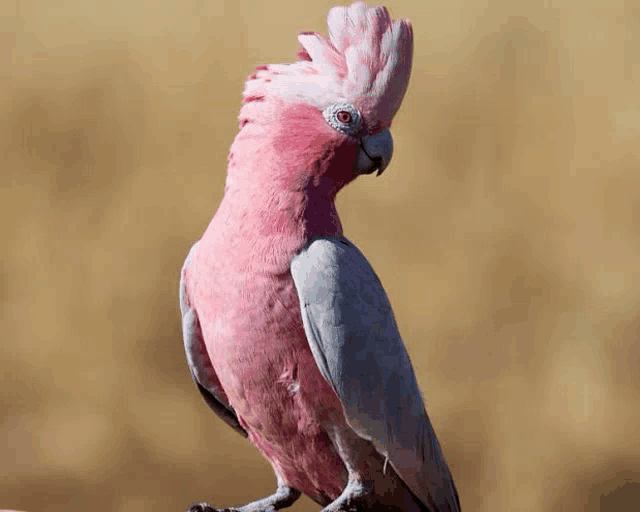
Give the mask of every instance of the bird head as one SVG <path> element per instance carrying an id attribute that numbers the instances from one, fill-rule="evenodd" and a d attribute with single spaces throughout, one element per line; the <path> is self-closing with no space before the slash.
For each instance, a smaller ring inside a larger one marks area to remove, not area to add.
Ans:
<path id="1" fill-rule="evenodd" d="M 346 7 L 333 7 L 327 15 L 328 38 L 313 32 L 300 32 L 298 39 L 301 46 L 297 63 L 260 66 L 246 82 L 243 107 L 240 113 L 240 131 L 234 144 L 249 140 L 258 155 L 255 163 L 268 167 L 271 178 L 297 182 L 312 178 L 317 182 L 327 178 L 340 188 L 360 174 L 382 173 L 389 164 L 394 149 L 390 126 L 407 89 L 412 63 L 413 37 L 411 24 L 407 19 L 393 21 L 384 6 L 369 7 L 360 1 Z M 260 138 L 269 140 L 269 146 L 258 148 Z M 274 161 L 278 162 L 278 169 L 273 169 Z M 236 152 L 232 146 L 231 160 Z"/>

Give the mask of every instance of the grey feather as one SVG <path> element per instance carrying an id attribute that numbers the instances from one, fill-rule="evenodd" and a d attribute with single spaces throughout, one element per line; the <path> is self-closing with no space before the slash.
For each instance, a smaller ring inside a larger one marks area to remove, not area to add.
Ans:
<path id="1" fill-rule="evenodd" d="M 291 271 L 299 296 L 305 332 L 318 367 L 341 401 L 347 421 L 358 435 L 372 442 L 380 454 L 386 457 L 402 479 L 423 503 L 438 511 L 459 511 L 458 495 L 435 433 L 428 417 L 410 359 L 399 333 L 388 298 L 379 279 L 362 253 L 344 237 L 321 237 L 313 240 L 292 260 Z"/>
<path id="2" fill-rule="evenodd" d="M 191 249 L 187 257 L 182 270 L 180 286 L 180 306 L 182 314 L 182 324 L 184 347 L 189 368 L 193 379 L 206 402 L 219 417 L 240 434 L 247 438 L 247 433 L 241 425 L 220 384 L 207 352 L 197 313 L 188 300 L 188 292 L 185 277 L 186 272 L 193 259 L 198 243 L 196 243 Z"/>

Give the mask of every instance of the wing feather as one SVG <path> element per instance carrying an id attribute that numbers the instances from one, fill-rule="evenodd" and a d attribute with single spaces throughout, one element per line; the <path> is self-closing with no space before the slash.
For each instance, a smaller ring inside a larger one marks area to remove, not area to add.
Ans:
<path id="1" fill-rule="evenodd" d="M 344 237 L 321 237 L 315 239 L 292 260 L 291 271 L 299 296 L 305 331 L 316 362 L 322 374 L 341 400 L 347 421 L 359 436 L 371 441 L 379 452 L 386 457 L 403 480 L 419 499 L 436 511 L 459 511 L 459 501 L 455 485 L 433 428 L 428 417 L 412 365 L 396 324 L 390 303 L 379 279 L 362 253 Z"/>

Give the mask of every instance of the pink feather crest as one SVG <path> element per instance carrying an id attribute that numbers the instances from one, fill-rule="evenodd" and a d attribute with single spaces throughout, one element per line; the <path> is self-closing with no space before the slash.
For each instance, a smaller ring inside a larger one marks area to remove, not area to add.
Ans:
<path id="1" fill-rule="evenodd" d="M 349 102 L 356 103 L 373 124 L 390 124 L 401 103 L 408 85 L 412 64 L 413 36 L 411 24 L 407 19 L 393 21 L 384 5 L 370 7 L 359 1 L 347 7 L 334 7 L 328 12 L 327 21 L 329 38 L 313 32 L 301 32 L 298 37 L 301 48 L 298 54 L 299 59 L 296 63 L 261 66 L 247 81 L 244 93 L 244 103 L 274 96 L 284 101 L 305 103 L 321 109 L 338 102 Z"/>

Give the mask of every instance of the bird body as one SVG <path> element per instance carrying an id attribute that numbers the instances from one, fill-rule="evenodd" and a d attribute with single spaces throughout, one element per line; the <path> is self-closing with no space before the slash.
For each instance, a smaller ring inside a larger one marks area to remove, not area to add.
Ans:
<path id="1" fill-rule="evenodd" d="M 202 238 L 193 246 L 182 270 L 181 301 L 185 350 L 192 376 L 208 404 L 229 425 L 250 440 L 271 463 L 279 483 L 275 494 L 239 508 L 241 512 L 273 511 L 289 505 L 303 492 L 331 512 L 382 508 L 409 511 L 459 511 L 457 492 L 426 413 L 411 365 L 381 283 L 362 254 L 345 239 L 334 201 L 339 190 L 360 175 L 383 171 L 391 159 L 392 143 L 389 128 L 407 87 L 411 65 L 412 33 L 408 20 L 392 22 L 384 6 L 369 8 L 359 1 L 349 7 L 331 9 L 328 18 L 330 40 L 309 32 L 298 36 L 303 48 L 298 63 L 260 67 L 247 81 L 238 134 L 231 148 L 224 197 Z M 216 510 L 210 506 L 197 503 L 191 510 Z"/>
<path id="2" fill-rule="evenodd" d="M 301 223 L 293 227 L 288 236 L 281 232 L 279 242 L 274 243 L 270 231 L 274 218 L 256 224 L 244 223 L 241 231 L 229 236 L 224 227 L 237 224 L 233 216 L 244 213 L 232 207 L 227 209 L 223 202 L 213 222 L 195 248 L 185 279 L 190 292 L 190 302 L 198 312 L 204 337 L 207 353 L 221 386 L 250 440 L 272 464 L 287 483 L 325 505 L 339 496 L 346 484 L 347 476 L 345 468 L 322 428 L 322 423 L 344 421 L 339 400 L 318 370 L 304 333 L 297 294 L 289 268 L 292 259 L 308 238 Z M 264 257 L 256 259 L 248 256 L 256 253 Z"/>

